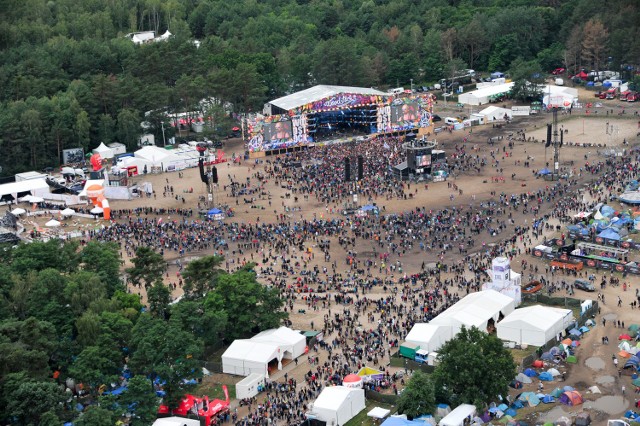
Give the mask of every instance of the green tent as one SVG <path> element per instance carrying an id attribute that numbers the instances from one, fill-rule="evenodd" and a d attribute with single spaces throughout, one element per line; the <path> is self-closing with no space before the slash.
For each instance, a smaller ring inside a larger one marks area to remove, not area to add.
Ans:
<path id="1" fill-rule="evenodd" d="M 573 363 L 573 364 L 577 363 L 577 357 L 574 355 L 569 355 L 566 360 L 567 363 Z"/>
<path id="2" fill-rule="evenodd" d="M 563 391 L 564 390 L 560 388 L 556 388 L 549 394 L 552 396 L 557 399 L 558 398 L 562 395 Z"/>
<path id="3" fill-rule="evenodd" d="M 635 386 L 639 386 L 640 388 L 640 378 L 637 378 L 633 380 L 632 383 Z"/>

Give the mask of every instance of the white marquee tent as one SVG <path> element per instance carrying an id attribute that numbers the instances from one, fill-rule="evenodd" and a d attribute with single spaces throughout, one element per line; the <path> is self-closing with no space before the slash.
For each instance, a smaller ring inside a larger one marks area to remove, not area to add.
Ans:
<path id="1" fill-rule="evenodd" d="M 572 310 L 537 305 L 528 307 L 517 309 L 502 320 L 497 326 L 497 335 L 500 339 L 521 344 L 526 344 L 536 346 L 542 346 L 553 339 L 569 325 L 573 320 Z"/>
<path id="2" fill-rule="evenodd" d="M 0 185 L 0 197 L 4 197 L 6 195 L 12 195 L 15 201 L 21 196 L 26 193 L 36 196 L 42 196 L 48 194 L 50 190 L 49 186 L 44 178 L 39 178 L 37 179 L 33 179 L 18 181 Z"/>
<path id="3" fill-rule="evenodd" d="M 179 156 L 166 149 L 154 146 L 145 146 L 134 153 L 135 158 L 140 158 L 150 163 L 152 167 L 157 167 L 162 169 L 162 171 L 168 171 L 181 170 L 187 167 L 185 160 Z"/>
<path id="4" fill-rule="evenodd" d="M 453 337 L 452 332 L 452 327 L 444 325 L 439 325 L 428 323 L 416 323 L 406 337 L 405 341 L 419 345 L 421 350 L 425 350 L 429 352 L 437 351 L 441 346 Z"/>
<path id="5" fill-rule="evenodd" d="M 235 340 L 222 356 L 223 369 L 224 373 L 247 376 L 253 373 L 258 373 L 268 377 L 268 364 L 272 361 L 277 361 L 278 369 L 282 369 L 282 359 L 295 359 L 304 354 L 306 349 L 306 338 L 301 334 L 286 327 L 275 329 L 266 330 L 249 339 Z"/>
<path id="6" fill-rule="evenodd" d="M 514 83 L 506 83 L 502 84 L 498 84 L 485 87 L 469 92 L 458 95 L 458 102 L 463 104 L 472 105 L 481 105 L 489 103 L 492 96 L 495 96 L 500 94 L 509 92 Z"/>
<path id="7" fill-rule="evenodd" d="M 501 121 L 505 121 L 505 115 L 510 119 L 512 118 L 513 114 L 512 110 L 492 105 L 484 109 L 476 114 L 483 116 L 486 122 Z"/>
<path id="8" fill-rule="evenodd" d="M 249 339 L 256 342 L 273 344 L 277 345 L 281 350 L 285 359 L 293 359 L 297 358 L 305 353 L 306 344 L 306 340 L 305 336 L 297 332 L 286 327 L 279 327 L 281 328 L 266 330 Z"/>
<path id="9" fill-rule="evenodd" d="M 452 335 L 457 334 L 463 325 L 468 328 L 474 325 L 485 332 L 490 322 L 496 323 L 515 310 L 515 301 L 510 297 L 502 294 L 494 290 L 484 290 L 475 293 L 471 293 L 440 314 L 429 323 L 431 324 L 448 326 L 452 327 Z"/>
<path id="10" fill-rule="evenodd" d="M 93 154 L 98 153 L 104 159 L 109 159 L 114 157 L 114 151 L 103 143 L 101 143 L 98 147 L 92 150 Z"/>
<path id="11" fill-rule="evenodd" d="M 282 353 L 277 344 L 262 343 L 249 340 L 235 340 L 225 352 L 222 356 L 223 373 L 246 376 L 256 373 L 261 374 L 268 378 L 268 365 L 270 361 L 277 360 L 280 365 Z"/>
<path id="12" fill-rule="evenodd" d="M 365 409 L 365 397 L 363 389 L 348 388 L 343 386 L 332 386 L 324 389 L 313 404 L 313 408 L 307 414 L 307 418 L 320 420 L 325 422 L 329 425 L 341 426 L 345 424 L 354 417 L 361 411 Z"/>

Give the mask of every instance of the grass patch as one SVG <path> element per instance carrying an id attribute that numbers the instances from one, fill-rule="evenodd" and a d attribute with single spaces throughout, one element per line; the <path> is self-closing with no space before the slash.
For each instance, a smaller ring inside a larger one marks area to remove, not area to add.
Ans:
<path id="1" fill-rule="evenodd" d="M 533 346 L 529 346 L 525 349 L 509 349 L 510 352 L 516 364 L 519 365 L 521 364 L 523 359 L 530 355 L 535 353 L 538 348 L 538 347 Z"/>
<path id="2" fill-rule="evenodd" d="M 365 409 L 360 412 L 352 419 L 345 424 L 345 426 L 376 426 L 380 424 L 376 419 L 367 416 L 367 413 L 375 407 L 379 407 L 391 410 L 391 414 L 395 414 L 395 406 L 387 404 L 381 403 L 371 400 L 365 400 L 366 404 Z"/>
<path id="3" fill-rule="evenodd" d="M 217 398 L 225 401 L 225 396 L 222 387 L 223 384 L 204 379 L 203 382 L 196 387 L 193 393 L 195 395 L 201 396 L 202 395 L 207 395 L 211 399 Z M 232 400 L 236 398 L 234 385 L 227 385 L 227 387 L 230 399 Z"/>

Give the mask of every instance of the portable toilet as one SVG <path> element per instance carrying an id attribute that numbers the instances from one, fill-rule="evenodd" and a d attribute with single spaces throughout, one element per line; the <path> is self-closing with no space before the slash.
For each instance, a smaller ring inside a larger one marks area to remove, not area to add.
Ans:
<path id="1" fill-rule="evenodd" d="M 400 356 L 413 360 L 415 359 L 416 353 L 420 348 L 420 346 L 414 343 L 409 342 L 405 342 L 400 345 Z"/>

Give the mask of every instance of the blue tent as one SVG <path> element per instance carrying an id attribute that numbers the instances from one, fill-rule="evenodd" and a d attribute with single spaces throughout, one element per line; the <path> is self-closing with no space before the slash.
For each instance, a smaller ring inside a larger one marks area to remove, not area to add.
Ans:
<path id="1" fill-rule="evenodd" d="M 545 167 L 537 172 L 538 175 L 547 175 L 551 174 L 551 171 L 547 168 Z"/>
<path id="2" fill-rule="evenodd" d="M 530 368 L 529 368 L 524 371 L 524 374 L 529 377 L 535 377 L 537 376 L 537 372 L 534 370 Z"/>
<path id="3" fill-rule="evenodd" d="M 541 372 L 539 376 L 539 380 L 544 381 L 551 381 L 553 380 L 553 376 L 548 372 Z"/>
<path id="4" fill-rule="evenodd" d="M 376 206 L 372 205 L 366 205 L 361 208 L 362 211 L 376 211 L 379 209 Z"/>
<path id="5" fill-rule="evenodd" d="M 600 209 L 600 213 L 604 216 L 607 217 L 611 217 L 614 215 L 615 211 L 615 209 L 607 205 L 603 205 Z"/>
<path id="6" fill-rule="evenodd" d="M 543 360 L 548 361 L 550 361 L 554 359 L 554 356 L 549 352 L 544 352 L 541 356 L 540 358 Z"/>
<path id="7" fill-rule="evenodd" d="M 555 402 L 555 398 L 553 396 L 549 395 L 545 395 L 542 399 L 542 402 L 546 404 L 553 403 Z"/>
<path id="8" fill-rule="evenodd" d="M 572 387 L 567 385 L 563 387 L 563 391 L 566 392 L 574 391 L 575 389 Z"/>
<path id="9" fill-rule="evenodd" d="M 524 407 L 524 406 L 521 401 L 517 400 L 512 403 L 511 407 L 515 409 L 520 409 Z"/>
<path id="10" fill-rule="evenodd" d="M 611 228 L 607 228 L 598 234 L 598 237 L 610 239 L 618 241 L 621 239 L 620 235 L 615 230 Z"/>
<path id="11" fill-rule="evenodd" d="M 505 412 L 508 408 L 509 407 L 505 404 L 503 403 L 497 406 L 498 411 L 499 410 Z"/>
<path id="12" fill-rule="evenodd" d="M 517 415 L 517 411 L 515 409 L 511 408 L 510 408 L 505 411 L 505 415 L 509 415 L 513 417 L 515 417 Z"/>
<path id="13" fill-rule="evenodd" d="M 211 208 L 207 213 L 207 215 L 211 216 L 212 215 L 221 214 L 222 212 L 221 210 L 216 208 Z"/>
<path id="14" fill-rule="evenodd" d="M 603 87 L 607 87 L 607 88 L 612 86 L 612 83 L 609 81 L 604 81 L 602 85 Z"/>
<path id="15" fill-rule="evenodd" d="M 579 328 L 579 331 L 583 332 L 581 333 L 585 333 L 591 330 L 588 327 L 584 326 L 583 326 Z"/>
<path id="16" fill-rule="evenodd" d="M 574 328 L 569 331 L 569 334 L 573 336 L 578 336 L 578 337 L 582 335 L 582 334 L 579 329 L 575 328 Z"/>

